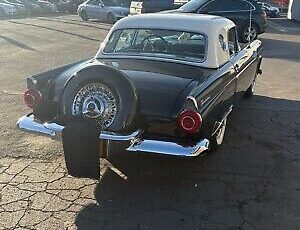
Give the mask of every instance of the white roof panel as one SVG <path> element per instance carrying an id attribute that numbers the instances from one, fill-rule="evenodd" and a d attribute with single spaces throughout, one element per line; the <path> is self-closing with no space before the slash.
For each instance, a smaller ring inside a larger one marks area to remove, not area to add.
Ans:
<path id="1" fill-rule="evenodd" d="M 129 16 L 117 22 L 113 28 L 113 29 L 136 28 L 168 29 L 173 30 L 185 30 L 193 32 L 209 34 L 213 30 L 218 30 L 225 27 L 235 25 L 231 20 L 218 16 L 199 14 L 172 13 L 148 13 L 150 14 L 145 14 Z"/>

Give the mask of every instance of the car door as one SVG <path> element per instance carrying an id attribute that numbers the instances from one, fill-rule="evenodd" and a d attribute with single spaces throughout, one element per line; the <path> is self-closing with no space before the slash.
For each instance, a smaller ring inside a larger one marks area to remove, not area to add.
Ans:
<path id="1" fill-rule="evenodd" d="M 249 45 L 244 48 L 245 49 L 240 50 L 237 40 L 237 35 L 236 28 L 231 28 L 228 32 L 228 47 L 230 55 L 230 61 L 233 65 L 237 73 L 236 78 L 236 99 L 237 99 L 244 95 L 245 92 L 251 84 L 254 78 L 254 77 L 256 70 L 256 65 L 255 61 L 257 58 L 258 53 L 253 52 L 252 48 L 247 48 Z"/>
<path id="2" fill-rule="evenodd" d="M 94 8 L 95 0 L 91 0 L 87 2 L 86 2 L 85 6 L 85 10 L 87 14 L 88 18 L 94 19 L 95 17 L 95 10 Z"/>
<path id="3" fill-rule="evenodd" d="M 109 8 L 110 7 L 106 6 L 105 1 L 97 0 L 95 0 L 96 4 L 95 5 L 95 10 L 96 18 L 100 20 L 106 20 L 107 18 L 107 13 L 109 9 Z"/>

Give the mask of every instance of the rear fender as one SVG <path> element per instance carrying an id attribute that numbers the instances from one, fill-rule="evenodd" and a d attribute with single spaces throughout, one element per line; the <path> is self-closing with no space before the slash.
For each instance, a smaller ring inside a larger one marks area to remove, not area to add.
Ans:
<path id="1" fill-rule="evenodd" d="M 203 119 L 203 124 L 201 130 L 201 135 L 205 137 L 209 137 L 212 133 L 216 121 L 221 121 L 224 117 L 227 112 L 232 109 L 234 102 L 236 86 L 236 77 L 235 79 L 236 71 L 231 63 L 227 63 L 213 75 L 208 78 L 205 82 L 194 89 L 190 96 L 194 98 L 197 102 L 198 110 L 201 115 Z"/>

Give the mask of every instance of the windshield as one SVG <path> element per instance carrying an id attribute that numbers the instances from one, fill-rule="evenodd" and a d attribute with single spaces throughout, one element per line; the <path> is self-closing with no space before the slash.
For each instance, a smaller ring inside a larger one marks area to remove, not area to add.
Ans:
<path id="1" fill-rule="evenodd" d="M 104 53 L 117 54 L 136 55 L 143 56 L 162 57 L 174 59 L 188 60 L 200 62 L 204 61 L 206 50 L 206 39 L 205 35 L 182 31 L 167 30 L 147 29 L 126 29 L 124 30 L 117 30 L 111 35 L 104 49 Z"/>
<path id="2" fill-rule="evenodd" d="M 187 12 L 195 11 L 196 10 L 202 5 L 206 2 L 208 1 L 206 0 L 192 0 L 188 2 L 179 8 Z"/>

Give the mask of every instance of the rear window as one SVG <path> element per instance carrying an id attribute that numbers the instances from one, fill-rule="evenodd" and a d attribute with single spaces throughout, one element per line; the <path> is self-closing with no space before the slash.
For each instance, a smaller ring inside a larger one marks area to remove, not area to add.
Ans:
<path id="1" fill-rule="evenodd" d="M 132 55 L 160 57 L 201 62 L 204 61 L 206 54 L 206 37 L 202 34 L 181 31 L 154 29 L 125 29 L 123 30 L 116 30 L 110 37 L 104 49 L 104 53 L 124 55 Z"/>

